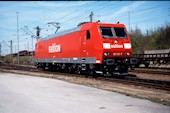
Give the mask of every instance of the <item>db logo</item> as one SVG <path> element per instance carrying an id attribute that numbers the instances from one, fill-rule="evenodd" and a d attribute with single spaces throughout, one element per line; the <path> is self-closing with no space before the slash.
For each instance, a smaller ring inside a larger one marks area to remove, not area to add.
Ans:
<path id="1" fill-rule="evenodd" d="M 61 45 L 60 44 L 56 45 L 56 43 L 53 43 L 51 47 L 50 45 L 48 48 L 49 53 L 61 52 Z"/>

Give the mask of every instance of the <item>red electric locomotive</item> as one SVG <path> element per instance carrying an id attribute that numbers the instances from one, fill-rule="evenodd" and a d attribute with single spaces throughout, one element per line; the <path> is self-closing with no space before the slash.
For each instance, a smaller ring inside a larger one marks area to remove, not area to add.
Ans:
<path id="1" fill-rule="evenodd" d="M 35 56 L 35 61 L 38 68 L 42 68 L 44 69 L 47 67 L 51 69 L 62 69 L 67 70 L 70 72 L 76 72 L 78 73 L 87 72 L 90 74 L 98 73 L 105 74 L 113 74 L 111 75 L 120 74 L 127 74 L 128 68 L 132 63 L 133 63 L 131 58 L 132 56 L 132 48 L 130 38 L 124 24 L 110 24 L 95 22 L 89 22 L 78 26 L 78 27 L 73 29 L 61 32 L 59 32 L 50 36 L 46 38 L 41 39 L 36 43 Z"/>

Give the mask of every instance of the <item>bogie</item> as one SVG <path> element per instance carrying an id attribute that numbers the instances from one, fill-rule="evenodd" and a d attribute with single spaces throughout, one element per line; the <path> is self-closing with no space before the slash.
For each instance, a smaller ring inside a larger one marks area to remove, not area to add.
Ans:
<path id="1" fill-rule="evenodd" d="M 101 75 L 110 75 L 115 76 L 113 75 L 118 75 L 122 74 L 127 73 L 128 67 L 123 61 L 115 64 L 109 65 L 111 64 L 107 65 L 104 62 L 102 65 L 98 64 L 80 64 L 64 63 L 39 63 L 37 64 L 37 68 L 42 68 L 44 70 L 48 69 L 48 70 L 52 71 L 56 71 L 72 73 L 81 74 L 87 74 L 91 76 L 95 76 L 100 74 Z"/>

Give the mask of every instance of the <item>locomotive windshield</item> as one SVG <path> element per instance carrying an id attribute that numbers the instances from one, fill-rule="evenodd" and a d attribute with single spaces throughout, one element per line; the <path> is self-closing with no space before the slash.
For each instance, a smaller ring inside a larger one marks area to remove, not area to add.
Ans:
<path id="1" fill-rule="evenodd" d="M 114 30 L 116 34 L 116 37 L 121 38 L 127 38 L 127 36 L 126 32 L 124 28 L 118 28 L 114 27 Z"/>
<path id="2" fill-rule="evenodd" d="M 111 27 L 100 27 L 100 30 L 103 38 L 114 38 L 114 36 L 117 38 L 127 38 L 127 35 L 125 29 L 123 28 L 113 27 L 115 28 Z"/>
<path id="3" fill-rule="evenodd" d="M 113 37 L 113 35 L 112 28 L 110 27 L 101 27 L 100 30 L 101 28 L 101 33 L 103 38 L 109 38 Z"/>

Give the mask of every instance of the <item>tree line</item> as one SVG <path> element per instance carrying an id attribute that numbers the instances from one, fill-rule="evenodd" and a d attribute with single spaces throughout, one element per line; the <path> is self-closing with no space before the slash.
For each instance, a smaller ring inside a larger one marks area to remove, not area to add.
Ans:
<path id="1" fill-rule="evenodd" d="M 143 53 L 144 50 L 166 49 L 170 49 L 170 24 L 166 24 L 160 27 L 148 30 L 147 30 L 145 34 L 140 31 L 142 30 L 137 27 L 133 30 L 132 30 L 130 34 L 132 43 L 133 50 L 133 54 L 138 54 Z"/>

